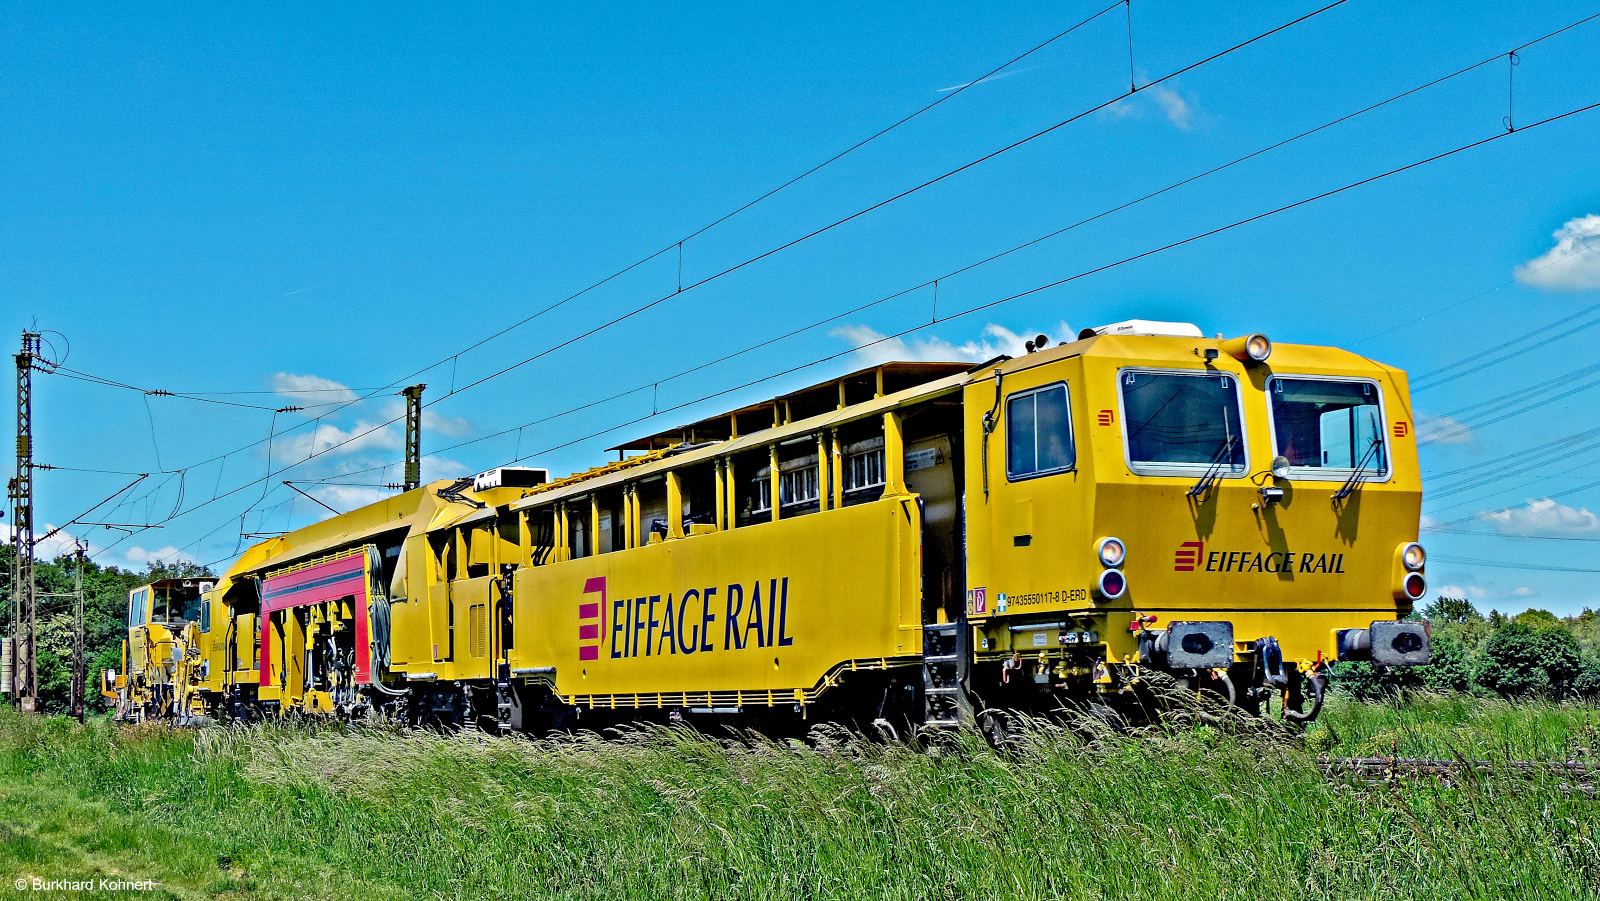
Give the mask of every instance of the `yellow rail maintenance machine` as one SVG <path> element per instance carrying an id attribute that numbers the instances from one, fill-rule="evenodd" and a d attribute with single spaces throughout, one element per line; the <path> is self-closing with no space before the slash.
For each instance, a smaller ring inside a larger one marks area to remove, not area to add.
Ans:
<path id="1" fill-rule="evenodd" d="M 1362 660 L 1396 667 L 1429 661 L 1428 624 L 1407 618 L 1425 590 L 1414 416 L 1404 373 L 1337 348 L 1273 344 L 1264 336 L 1209 340 L 1194 325 L 1136 320 L 1084 331 L 1076 342 L 982 363 L 890 363 L 620 446 L 618 462 L 552 481 L 542 469 L 506 468 L 425 486 L 256 545 L 159 628 L 145 600 L 132 604 L 126 671 L 106 682 L 126 713 L 247 718 L 295 711 L 353 716 L 385 711 L 418 722 L 536 731 L 650 718 L 720 717 L 783 732 L 821 718 L 886 729 L 1003 724 L 1007 710 L 1041 713 L 1084 704 L 1141 716 L 1155 672 L 1255 711 L 1274 701 L 1291 720 L 1317 715 L 1331 661 Z"/>

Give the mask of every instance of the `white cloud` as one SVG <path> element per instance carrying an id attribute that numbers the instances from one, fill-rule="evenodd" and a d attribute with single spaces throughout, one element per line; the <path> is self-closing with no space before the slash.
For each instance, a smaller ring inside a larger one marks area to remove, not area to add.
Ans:
<path id="1" fill-rule="evenodd" d="M 1425 444 L 1459 444 L 1470 443 L 1474 440 L 1471 428 L 1451 417 L 1442 415 L 1436 416 L 1421 415 L 1417 423 L 1417 440 Z"/>
<path id="2" fill-rule="evenodd" d="M 999 325 L 991 323 L 984 327 L 979 338 L 957 345 L 937 337 L 910 341 L 900 338 L 887 338 L 867 325 L 851 325 L 836 329 L 831 334 L 844 340 L 853 346 L 867 366 L 896 361 L 959 361 L 982 362 L 1004 353 L 1014 357 L 1026 353 L 1025 342 L 1042 332 L 1027 330 L 1019 334 Z M 1062 322 L 1047 337 L 1054 343 L 1071 342 L 1075 337 L 1066 322 Z"/>
<path id="3" fill-rule="evenodd" d="M 1524 284 L 1555 291 L 1582 291 L 1600 288 L 1600 252 L 1595 252 L 1600 246 L 1600 215 L 1592 214 L 1570 220 L 1554 233 L 1555 246 L 1540 256 L 1515 268 L 1515 278 Z"/>
<path id="4" fill-rule="evenodd" d="M 351 485 L 326 485 L 309 489 L 310 493 L 319 500 L 342 512 L 346 512 L 393 496 L 394 492 L 385 489 Z M 327 511 L 308 503 L 301 503 L 296 506 L 296 512 L 302 515 L 309 514 L 318 519 L 333 515 Z"/>
<path id="5" fill-rule="evenodd" d="M 474 472 L 467 469 L 465 465 L 456 461 L 434 455 L 425 455 L 421 461 L 421 477 L 424 484 L 444 479 L 460 478 Z"/>
<path id="6" fill-rule="evenodd" d="M 1504 534 L 1517 534 L 1568 535 L 1600 531 L 1600 517 L 1586 509 L 1573 508 L 1546 498 L 1532 501 L 1521 507 L 1483 513 L 1482 517 L 1490 522 Z"/>
<path id="7" fill-rule="evenodd" d="M 446 436 L 457 437 L 466 435 L 470 429 L 470 422 L 464 417 L 450 417 L 425 409 L 422 414 L 422 426 L 425 434 L 429 432 L 437 432 Z"/>
<path id="8" fill-rule="evenodd" d="M 331 477 L 331 484 L 318 485 L 302 484 L 302 490 L 343 513 L 395 496 L 394 489 L 373 486 L 385 484 L 390 477 L 398 481 L 403 464 L 398 463 L 377 472 L 363 472 L 351 475 L 352 484 L 338 484 L 338 477 Z M 446 479 L 458 478 L 469 474 L 469 470 L 459 462 L 434 455 L 425 455 L 421 462 L 421 481 L 425 484 Z M 302 499 L 295 505 L 296 523 L 304 516 L 319 521 L 334 514 Z"/>
<path id="9" fill-rule="evenodd" d="M 1009 70 L 973 81 L 938 89 L 936 93 L 946 93 L 960 90 L 969 87 L 1014 76 L 1041 67 L 1039 66 L 1029 66 Z"/>
<path id="10" fill-rule="evenodd" d="M 73 554 L 77 547 L 77 537 L 64 530 L 46 538 L 57 527 L 53 524 L 47 523 L 41 528 L 36 527 L 35 533 L 36 539 L 34 555 L 37 560 L 52 561 L 61 556 Z M 8 523 L 0 527 L 0 541 L 9 546 L 14 544 L 14 531 Z M 87 553 L 92 556 L 98 553 L 102 548 L 90 541 L 87 546 Z"/>
<path id="11" fill-rule="evenodd" d="M 452 417 L 441 414 L 432 409 L 424 408 L 422 412 L 422 423 L 424 434 L 437 433 L 452 437 L 465 436 L 471 429 L 471 422 L 466 417 Z M 382 406 L 381 415 L 385 421 L 399 419 L 405 415 L 405 404 L 398 400 L 391 400 Z"/>
<path id="12" fill-rule="evenodd" d="M 1122 99 L 1101 110 L 1100 115 L 1116 118 L 1143 118 L 1156 109 L 1175 127 L 1183 131 L 1190 130 L 1196 117 L 1195 97 L 1191 94 L 1187 98 L 1164 85 L 1155 85 L 1147 88 L 1132 97 Z"/>
<path id="13" fill-rule="evenodd" d="M 348 455 L 367 450 L 403 451 L 404 437 L 395 426 L 358 421 L 347 431 L 331 423 L 320 423 L 310 430 L 281 434 L 274 439 L 272 452 L 275 460 L 275 466 L 309 458 L 312 453 L 320 452 L 340 456 Z"/>
<path id="14" fill-rule="evenodd" d="M 313 403 L 346 403 L 355 401 L 358 397 L 356 393 L 341 383 L 315 375 L 304 375 L 279 372 L 272 377 L 272 389 L 277 393 L 289 399 L 296 401 L 297 405 L 308 406 Z"/>
<path id="15" fill-rule="evenodd" d="M 1182 131 L 1190 129 L 1191 109 L 1189 102 L 1175 92 L 1163 86 L 1157 85 L 1150 89 L 1156 101 L 1162 108 L 1169 122 Z"/>

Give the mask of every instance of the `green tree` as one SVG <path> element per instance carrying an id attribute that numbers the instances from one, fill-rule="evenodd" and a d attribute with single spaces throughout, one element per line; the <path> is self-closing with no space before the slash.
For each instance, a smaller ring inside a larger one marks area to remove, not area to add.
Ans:
<path id="1" fill-rule="evenodd" d="M 1541 694 L 1560 698 L 1578 693 L 1578 677 L 1584 669 L 1579 647 L 1574 634 L 1564 627 L 1538 628 L 1528 622 L 1512 621 L 1495 631 L 1486 644 L 1476 677 L 1477 684 L 1509 698 Z"/>

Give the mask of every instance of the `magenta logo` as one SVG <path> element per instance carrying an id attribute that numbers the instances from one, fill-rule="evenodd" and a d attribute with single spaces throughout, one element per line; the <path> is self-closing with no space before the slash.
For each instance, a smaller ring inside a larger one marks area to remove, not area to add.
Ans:
<path id="1" fill-rule="evenodd" d="M 598 660 L 599 656 L 600 642 L 604 629 L 606 602 L 606 577 L 593 577 L 586 581 L 584 591 L 585 601 L 580 604 L 578 610 L 578 638 L 580 643 L 578 656 L 580 661 Z M 587 596 L 594 593 L 600 594 L 598 601 L 587 601 Z"/>

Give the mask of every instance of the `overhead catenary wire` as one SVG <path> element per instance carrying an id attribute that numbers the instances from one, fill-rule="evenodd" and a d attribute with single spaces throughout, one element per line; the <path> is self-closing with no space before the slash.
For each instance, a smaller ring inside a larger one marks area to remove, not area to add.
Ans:
<path id="1" fill-rule="evenodd" d="M 316 406 L 333 406 L 333 410 L 293 427 L 288 431 L 296 431 L 303 426 L 320 422 L 326 417 L 417 377 L 448 362 L 454 364 L 461 355 L 477 348 L 638 268 L 674 248 L 681 250 L 682 243 L 749 209 L 905 124 L 923 115 L 974 85 L 986 80 L 1080 29 L 1121 5 L 1123 0 L 1116 1 L 992 69 L 987 73 L 930 103 L 838 153 L 684 237 L 529 316 L 431 364 L 375 389 L 308 389 L 313 390 L 347 390 L 361 395 L 351 400 Z M 186 468 L 194 468 L 259 445 L 261 441 L 255 441 L 221 455 L 197 462 Z M 250 392 L 187 392 L 181 396 L 196 400 L 207 400 L 197 395 L 245 394 Z M 77 373 L 81 377 L 135 390 L 143 389 L 84 373 Z M 1324 11 L 1320 10 L 1267 33 L 1274 33 Z M 454 371 L 452 371 L 451 389 L 445 397 L 459 393 L 454 384 Z M 798 242 L 791 243 L 761 256 L 769 256 Z M 1203 63 L 1226 54 L 1238 46 L 1213 56 Z M 1342 4 L 1345 0 L 1338 0 L 1324 9 Z M 1266 35 L 1262 35 L 1244 43 L 1251 43 Z M 682 287 L 680 274 L 679 294 L 686 288 Z M 257 406 L 267 411 L 273 408 Z M 248 407 L 257 405 L 233 404 Z M 473 387 L 486 379 L 468 386 Z"/>
<path id="2" fill-rule="evenodd" d="M 821 235 L 946 180 L 1017 148 L 1021 147 L 1150 88 L 1157 86 L 1342 5 L 1346 0 L 1336 1 L 1286 23 L 1236 44 L 1089 108 L 941 174 L 786 242 L 684 286 L 680 290 L 663 295 L 565 340 L 462 386 L 429 401 L 425 406 L 436 404 L 456 394 L 497 378 L 648 311 L 693 289 L 710 283 Z"/>
<path id="3" fill-rule="evenodd" d="M 462 355 L 485 345 L 613 281 L 675 249 L 680 252 L 680 266 L 682 244 L 764 201 L 883 136 L 919 117 L 971 87 L 990 78 L 1009 67 L 1067 36 L 1122 5 L 1122 0 L 1118 0 L 968 83 L 930 103 L 827 159 L 691 233 L 585 287 L 546 306 L 532 314 L 430 364 L 392 381 L 381 387 L 364 392 L 360 397 L 339 405 L 328 414 L 336 413 L 355 403 L 370 399 L 380 393 L 412 380 L 447 363 L 452 363 L 451 389 L 443 397 L 449 397 L 490 379 L 483 379 L 457 390 L 455 384 L 454 365 Z M 694 284 L 683 286 L 680 273 L 678 289 L 667 297 L 676 296 L 735 270 L 728 270 Z M 755 259 L 761 259 L 779 252 L 817 235 L 819 231 L 765 253 Z M 1346 1 L 1338 0 L 1333 4 L 1267 33 L 1274 33 Z M 1244 45 L 1238 45 L 1201 62 L 1208 62 Z M 742 268 L 756 260 L 749 260 L 735 268 Z M 1261 35 L 1244 43 L 1251 43 L 1267 35 Z M 902 194 L 883 203 L 893 202 L 906 194 Z M 260 443 L 256 442 L 238 450 L 245 450 Z M 429 406 L 444 398 L 429 400 Z M 821 231 L 825 231 L 841 223 L 834 223 Z M 915 193 L 920 187 L 904 193 Z M 856 218 L 869 210 L 851 217 Z M 499 377 L 503 372 L 489 377 Z M 659 300 L 649 305 L 653 307 Z"/>
<path id="4" fill-rule="evenodd" d="M 936 325 L 940 320 L 937 314 L 937 287 L 939 283 L 1029 248 L 1202 179 L 1216 174 L 1486 66 L 1504 57 L 1505 53 L 1497 53 L 1286 138 L 1192 175 L 1029 240 L 913 285 L 672 374 L 548 416 L 441 448 L 436 452 L 443 453 L 490 440 L 567 415 L 605 404 L 682 378 L 930 287 L 934 290 L 935 305 L 929 325 Z M 1523 50 L 1600 17 L 1599 12 L 1566 25 L 1519 45 L 1516 49 Z M 391 464 L 354 471 L 362 473 L 386 469 Z"/>
<path id="5" fill-rule="evenodd" d="M 1459 529 L 1452 529 L 1433 527 L 1424 527 L 1420 531 L 1432 533 L 1445 533 L 1481 537 L 1523 540 L 1567 541 L 1572 542 L 1600 542 L 1600 538 L 1568 536 L 1534 535 L 1530 534 L 1499 532 L 1493 533 Z"/>
<path id="6" fill-rule="evenodd" d="M 1595 574 L 1600 572 L 1599 568 L 1570 567 L 1544 564 L 1489 560 L 1441 555 L 1433 555 L 1432 559 L 1442 562 L 1498 568 L 1538 571 Z"/>
<path id="7" fill-rule="evenodd" d="M 962 317 L 1159 253 L 1358 187 L 1509 136 L 1509 132 L 1495 135 L 1395 169 L 1253 216 L 1147 251 L 1046 284 L 940 318 L 935 324 Z M 921 323 L 896 333 L 882 336 L 872 342 L 807 362 L 764 377 L 706 395 L 663 409 L 661 413 L 671 412 L 734 392 L 857 352 L 864 348 L 902 337 L 929 327 L 931 323 Z M 548 448 L 526 455 L 522 459 L 553 451 L 636 424 L 652 417 L 645 416 Z M 1543 119 L 1518 129 L 1517 133 L 1587 111 L 1600 108 L 1600 104 L 1590 104 L 1565 113 Z"/>
<path id="8" fill-rule="evenodd" d="M 960 318 L 1051 289 L 1274 216 L 1474 149 L 1600 108 L 1597 101 L 1534 121 L 1514 132 L 1500 132 L 1389 170 L 1250 216 L 1108 263 L 1078 272 L 1060 279 L 942 317 L 935 323 L 923 322 L 894 334 L 883 336 L 862 346 L 872 346 L 922 330 L 936 324 Z M 859 351 L 858 347 L 826 356 L 740 385 L 718 391 L 659 411 L 667 413 L 759 384 Z M 401 420 L 401 416 L 311 453 L 306 459 L 289 465 L 279 472 L 298 466 L 337 447 Z M 545 453 L 624 428 L 651 418 L 652 414 L 535 453 Z M 175 515 L 186 515 L 266 480 L 270 475 L 238 487 L 210 501 L 205 501 Z"/>
<path id="9" fill-rule="evenodd" d="M 1014 142 L 868 207 L 684 287 L 683 292 L 708 283 L 833 229 L 1055 131 L 1137 93 L 1173 79 L 1342 5 L 1347 0 L 1335 0 L 1325 6 L 1216 52 L 1204 58 L 1074 115 L 1038 132 Z M 636 307 L 632 311 L 459 388 L 453 386 L 444 396 L 431 399 L 423 406 L 432 406 L 449 397 L 490 381 L 559 349 L 573 344 L 641 313 L 682 293 L 681 290 Z M 385 386 L 383 390 L 458 358 L 463 350 Z M 367 395 L 340 405 L 332 413 L 371 397 Z M 1084 24 L 1114 8 L 1114 4 L 1079 24 Z M 303 463 L 329 450 L 318 451 L 314 448 Z M 397 417 L 377 427 L 382 428 L 397 422 Z M 669 250 L 674 244 L 658 252 L 655 257 Z M 337 443 L 334 447 L 348 443 L 351 438 Z M 254 442 L 239 451 L 262 443 Z M 194 465 L 204 465 L 208 460 Z"/>
<path id="10" fill-rule="evenodd" d="M 952 318 L 956 318 L 952 316 L 948 316 L 941 319 L 937 318 L 937 317 L 935 318 L 934 323 L 930 323 L 930 324 L 934 324 L 938 322 L 947 321 Z M 970 311 L 966 311 L 962 314 L 957 314 L 960 315 L 965 315 L 966 313 L 975 312 L 975 310 L 968 310 Z M 314 452 L 312 455 L 313 457 L 317 455 Z M 1044 286 L 1047 287 L 1052 287 L 1055 285 L 1050 285 L 1052 286 Z M 1043 290 L 1043 288 L 1039 289 L 1035 289 L 1038 290 Z M 191 511 L 182 511 L 185 512 L 193 512 Z M 465 390 L 465 388 L 464 388 L 460 390 Z M 724 392 L 719 392 L 719 394 L 722 393 Z M 674 408 L 668 408 L 671 409 L 676 409 Z M 393 420 L 392 422 L 388 424 L 392 424 Z M 836 356 L 840 356 L 838 355 L 833 355 Z M 399 420 L 394 420 L 394 421 L 398 421 Z M 310 457 L 306 458 L 309 459 L 310 459 Z M 1027 293 L 1031 293 L 1033 292 L 1029 292 Z M 1333 4 L 1336 5 L 1338 4 Z M 1521 130 L 1520 128 L 1519 131 Z M 1464 149 L 1466 148 L 1461 148 Z M 1172 245 L 1175 246 L 1177 245 Z M 895 336 L 890 336 L 893 337 Z M 1329 8 L 1331 8 L 1330 6 Z M 1473 146 L 1475 146 L 1474 144 Z M 1313 199 L 1315 199 L 1314 197 Z M 1193 240 L 1192 238 L 1191 240 Z M 1058 282 L 1057 284 L 1059 284 Z M 1019 296 L 1021 296 L 1020 294 Z M 846 353 L 848 353 L 847 351 Z M 468 387 L 470 387 L 469 385 Z"/>

